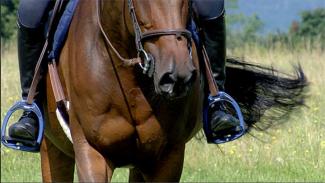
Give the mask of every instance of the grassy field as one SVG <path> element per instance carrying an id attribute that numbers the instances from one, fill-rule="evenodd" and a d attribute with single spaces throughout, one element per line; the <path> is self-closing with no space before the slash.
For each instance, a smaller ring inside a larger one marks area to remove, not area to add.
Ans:
<path id="1" fill-rule="evenodd" d="M 236 141 L 217 146 L 194 140 L 187 144 L 185 163 L 181 181 L 184 182 L 206 182 L 210 181 L 215 182 L 254 182 L 258 181 L 269 182 L 291 182 L 295 181 L 304 182 L 325 182 L 325 60 L 325 53 L 320 49 L 309 49 L 289 50 L 281 44 L 272 49 L 266 49 L 255 46 L 242 47 L 235 50 L 229 50 L 228 55 L 244 58 L 247 60 L 268 65 L 273 65 L 274 67 L 284 71 L 291 71 L 290 67 L 292 63 L 300 62 L 310 83 L 309 97 L 306 102 L 308 106 L 294 113 L 288 122 L 280 126 L 274 127 L 266 133 L 262 133 L 257 131 L 251 133 L 258 138 L 248 135 Z M 4 147 L 1 144 L 1 182 L 41 182 L 40 159 L 39 154 L 14 151 Z M 15 47 L 7 50 L 2 50 L 1 59 L 1 122 L 6 112 L 12 103 L 20 99 L 19 95 L 20 93 L 17 60 Z M 113 182 L 126 182 L 128 175 L 128 169 L 117 169 L 113 178 Z"/>

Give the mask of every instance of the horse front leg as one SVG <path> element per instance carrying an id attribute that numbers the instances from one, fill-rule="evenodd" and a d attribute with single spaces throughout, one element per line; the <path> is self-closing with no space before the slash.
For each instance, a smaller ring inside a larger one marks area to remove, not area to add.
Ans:
<path id="1" fill-rule="evenodd" d="M 112 166 L 107 166 L 106 162 L 102 155 L 93 148 L 86 142 L 82 143 L 78 142 L 78 143 L 74 144 L 76 153 L 76 163 L 79 180 L 81 182 L 106 182 L 110 181 L 112 176 L 113 170 Z"/>
<path id="2" fill-rule="evenodd" d="M 74 167 L 75 163 L 74 158 L 72 158 L 65 154 L 61 151 L 45 136 L 44 137 L 41 146 L 40 152 L 41 156 L 42 178 L 43 182 L 73 182 L 74 174 Z"/>
<path id="3" fill-rule="evenodd" d="M 145 169 L 141 168 L 142 170 L 142 174 L 144 178 L 145 181 L 150 182 L 179 182 L 182 172 L 184 160 L 185 144 L 177 144 L 170 148 L 167 148 L 163 154 L 162 154 L 161 158 L 154 163 L 153 167 L 145 167 Z"/>
<path id="4" fill-rule="evenodd" d="M 110 182 L 114 169 L 111 163 L 107 163 L 102 155 L 95 149 L 89 144 L 84 135 L 80 124 L 73 115 L 70 114 L 70 125 L 73 142 L 73 146 L 75 154 L 75 158 L 79 182 Z"/>

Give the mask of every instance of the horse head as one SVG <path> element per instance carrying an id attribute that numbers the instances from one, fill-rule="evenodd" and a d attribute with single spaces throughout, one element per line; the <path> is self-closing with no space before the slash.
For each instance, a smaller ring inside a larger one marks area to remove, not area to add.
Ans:
<path id="1" fill-rule="evenodd" d="M 186 95 L 194 82 L 196 78 L 196 74 L 197 70 L 193 62 L 191 52 L 191 34 L 186 28 L 189 12 L 189 2 L 186 0 L 133 0 L 129 0 L 129 9 L 131 20 L 129 27 L 131 32 L 135 35 L 138 52 L 141 56 L 143 63 L 150 59 L 149 70 L 153 69 L 152 73 L 154 82 L 155 90 L 157 94 L 163 95 L 170 99 L 182 97 Z"/>

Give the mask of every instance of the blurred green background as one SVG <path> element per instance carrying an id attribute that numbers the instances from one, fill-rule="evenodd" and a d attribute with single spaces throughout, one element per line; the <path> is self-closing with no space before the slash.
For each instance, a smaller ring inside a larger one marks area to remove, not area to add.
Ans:
<path id="1" fill-rule="evenodd" d="M 310 87 L 308 92 L 307 107 L 304 107 L 292 114 L 289 120 L 281 126 L 277 126 L 266 132 L 252 131 L 252 135 L 247 135 L 239 140 L 221 145 L 209 145 L 205 142 L 194 139 L 187 144 L 184 168 L 181 182 L 188 182 L 282 182 L 325 182 L 325 64 L 324 46 L 325 42 L 325 1 L 319 0 L 294 0 L 226 0 L 227 14 L 227 56 L 232 57 L 238 57 L 246 60 L 265 65 L 272 65 L 283 72 L 291 72 L 292 64 L 300 63 L 310 83 Z M 20 99 L 20 93 L 15 28 L 17 1 L 1 0 L 1 122 L 9 107 L 16 101 Z M 40 157 L 38 153 L 29 153 L 10 150 L 1 145 L 1 182 L 41 182 Z M 113 178 L 113 182 L 126 182 L 128 177 L 128 169 L 117 169 Z M 280 21 L 278 14 L 282 15 Z M 269 18 L 273 13 L 274 18 Z"/>

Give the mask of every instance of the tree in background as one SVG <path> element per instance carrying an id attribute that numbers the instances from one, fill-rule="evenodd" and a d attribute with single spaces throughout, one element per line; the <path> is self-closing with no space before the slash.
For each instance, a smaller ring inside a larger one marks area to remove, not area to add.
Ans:
<path id="1" fill-rule="evenodd" d="M 284 33 L 270 34 L 267 39 L 268 44 L 274 44 L 278 42 L 284 43 L 288 46 L 293 49 L 299 48 L 304 48 L 304 49 L 308 48 L 313 49 L 315 46 L 325 50 L 325 8 L 318 8 L 313 10 L 303 11 L 301 14 L 301 20 L 292 22 L 288 32 Z"/>
<path id="2" fill-rule="evenodd" d="M 289 34 L 293 35 L 293 36 L 309 38 L 313 40 L 319 38 L 324 41 L 325 37 L 325 8 L 318 8 L 318 9 L 306 11 L 302 12 L 301 17 L 301 22 L 293 22 L 290 29 Z"/>
<path id="3" fill-rule="evenodd" d="M 268 35 L 264 35 L 260 34 L 264 26 L 264 25 L 260 18 L 255 14 L 248 16 L 242 13 L 238 13 L 234 10 L 238 10 L 238 0 L 226 0 L 226 15 L 227 37 L 227 47 L 231 49 L 253 43 L 254 44 L 259 44 L 260 46 L 264 46 L 268 48 L 279 45 L 287 46 L 292 49 L 303 48 L 303 49 L 308 48 L 312 49 L 316 46 L 324 50 L 325 46 L 325 8 L 319 8 L 312 10 L 303 11 L 300 16 L 301 20 L 292 22 L 291 26 L 287 32 L 281 32 L 269 33 Z"/>
<path id="4" fill-rule="evenodd" d="M 18 0 L 1 0 L 0 2 L 1 10 L 0 29 L 1 43 L 5 42 L 11 38 L 12 38 L 13 35 L 15 35 L 16 25 L 16 16 L 18 4 Z"/>
<path id="5" fill-rule="evenodd" d="M 251 15 L 252 16 L 247 16 L 241 13 L 226 13 L 226 17 L 227 37 L 227 47 L 229 48 L 233 48 L 235 47 L 240 46 L 246 43 L 256 42 L 260 37 L 258 33 L 263 29 L 264 25 L 260 18 L 255 14 Z M 225 0 L 226 6 L 226 11 L 229 10 L 234 10 L 238 9 L 238 0 L 227 0 L 226 2 Z"/>
<path id="6" fill-rule="evenodd" d="M 259 37 L 258 34 L 263 28 L 264 25 L 260 18 L 255 14 L 252 14 L 254 15 L 245 18 L 243 22 L 242 21 L 243 27 L 241 31 L 243 37 L 241 38 L 245 41 L 257 41 L 255 40 Z"/>

